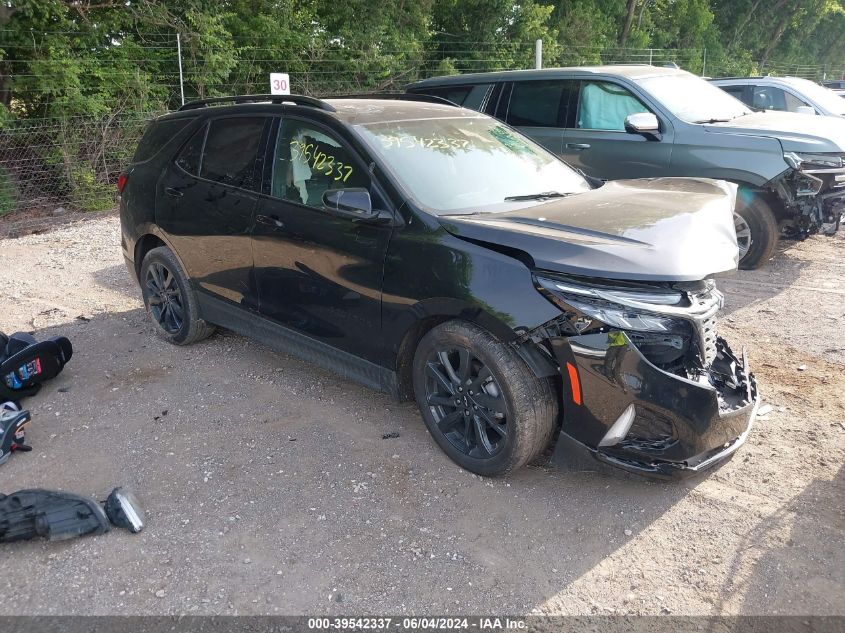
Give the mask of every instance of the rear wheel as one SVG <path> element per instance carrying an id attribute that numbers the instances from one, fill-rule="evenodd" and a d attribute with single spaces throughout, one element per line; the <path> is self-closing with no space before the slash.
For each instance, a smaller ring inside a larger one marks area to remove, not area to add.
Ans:
<path id="1" fill-rule="evenodd" d="M 145 255 L 141 265 L 140 280 L 145 307 L 160 336 L 169 342 L 179 345 L 188 345 L 203 339 L 213 333 L 214 328 L 199 317 L 198 302 L 185 273 L 172 251 L 166 247 L 159 247 L 151 250 Z"/>
<path id="2" fill-rule="evenodd" d="M 779 240 L 779 227 L 772 208 L 760 195 L 740 189 L 734 213 L 734 220 L 739 250 L 739 268 L 748 270 L 762 267 L 773 256 Z"/>
<path id="3" fill-rule="evenodd" d="M 415 396 L 425 422 L 433 438 L 452 460 L 465 469 L 486 476 L 501 475 L 518 468 L 535 459 L 549 443 L 556 423 L 558 406 L 550 380 L 538 378 L 514 351 L 474 325 L 458 321 L 450 321 L 434 328 L 423 337 L 415 353 L 413 375 Z"/>

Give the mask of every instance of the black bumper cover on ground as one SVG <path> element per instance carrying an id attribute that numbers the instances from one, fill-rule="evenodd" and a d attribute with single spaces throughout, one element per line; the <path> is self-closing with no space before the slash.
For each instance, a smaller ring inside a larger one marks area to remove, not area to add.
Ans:
<path id="1" fill-rule="evenodd" d="M 734 355 L 723 339 L 718 339 L 718 372 L 711 370 L 712 381 L 695 382 L 664 371 L 649 362 L 623 332 L 554 338 L 551 342 L 563 374 L 563 417 L 561 437 L 556 448 L 556 459 L 566 460 L 566 453 L 579 445 L 600 461 L 637 473 L 660 477 L 682 477 L 694 475 L 727 460 L 745 441 L 753 423 L 759 403 L 756 382 L 745 361 Z M 609 429 L 632 404 L 636 413 L 632 426 L 626 436 L 613 446 L 599 446 Z M 571 366 L 577 371 L 577 387 L 573 386 L 570 376 Z M 579 387 L 581 404 L 575 392 Z"/>

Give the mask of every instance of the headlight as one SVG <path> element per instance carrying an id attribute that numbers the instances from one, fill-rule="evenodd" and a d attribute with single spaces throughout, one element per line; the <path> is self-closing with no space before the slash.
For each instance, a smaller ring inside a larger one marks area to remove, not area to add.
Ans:
<path id="1" fill-rule="evenodd" d="M 784 159 L 791 168 L 798 170 L 812 172 L 822 170 L 833 170 L 837 171 L 845 168 L 845 161 L 842 154 L 828 153 L 813 154 L 807 153 L 785 152 Z"/>
<path id="2" fill-rule="evenodd" d="M 670 309 L 682 302 L 683 296 L 680 292 L 660 289 L 641 290 L 624 288 L 606 288 L 593 287 L 562 281 L 539 277 L 537 281 L 549 299 L 564 310 L 575 310 L 612 328 L 624 330 L 648 332 L 675 332 L 686 329 L 683 321 L 668 315 L 660 314 L 661 310 Z M 583 329 L 589 328 L 590 323 L 583 323 Z"/>

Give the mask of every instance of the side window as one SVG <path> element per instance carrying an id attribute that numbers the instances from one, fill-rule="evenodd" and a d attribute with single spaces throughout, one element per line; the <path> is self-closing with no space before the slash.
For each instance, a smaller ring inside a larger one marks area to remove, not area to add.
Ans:
<path id="1" fill-rule="evenodd" d="M 183 130 L 186 126 L 192 122 L 192 119 L 183 118 L 179 119 L 162 121 L 152 121 L 148 126 L 136 149 L 135 153 L 132 160 L 133 163 L 142 162 L 152 158 L 165 145 Z"/>
<path id="2" fill-rule="evenodd" d="M 490 84 L 478 84 L 473 86 L 463 103 L 462 102 L 463 107 L 469 108 L 477 111 L 481 111 L 485 98 L 490 90 Z"/>
<path id="3" fill-rule="evenodd" d="M 784 91 L 785 102 L 786 108 L 789 112 L 798 112 L 798 107 L 803 106 L 809 105 L 799 98 L 793 94 L 789 92 Z"/>
<path id="4" fill-rule="evenodd" d="M 224 184 L 247 189 L 257 190 L 256 162 L 266 117 L 235 117 L 214 120 L 210 124 L 200 167 L 200 177 Z"/>
<path id="5" fill-rule="evenodd" d="M 797 107 L 806 104 L 793 95 L 779 88 L 768 86 L 754 86 L 753 91 L 752 106 L 757 109 L 765 110 L 789 111 L 793 112 L 797 111 Z"/>
<path id="6" fill-rule="evenodd" d="M 472 86 L 449 86 L 438 88 L 426 89 L 423 93 L 433 96 L 445 99 L 458 105 L 462 105 L 473 88 Z"/>
<path id="7" fill-rule="evenodd" d="M 185 171 L 192 175 L 197 176 L 199 172 L 203 146 L 205 141 L 206 133 L 208 127 L 207 124 L 201 127 L 190 139 L 180 153 L 176 160 L 176 164 Z"/>
<path id="8" fill-rule="evenodd" d="M 304 122 L 285 118 L 280 125 L 275 149 L 271 193 L 275 197 L 322 209 L 322 195 L 329 189 L 358 188 L 369 188 L 371 178 L 352 158 L 351 153 L 344 144 L 331 135 L 316 127 Z"/>
<path id="9" fill-rule="evenodd" d="M 548 81 L 520 81 L 513 84 L 509 105 L 506 122 L 515 126 L 542 127 L 565 127 L 565 116 L 562 110 L 568 105 L 569 97 L 569 92 L 566 88 L 568 82 L 560 80 Z"/>
<path id="10" fill-rule="evenodd" d="M 624 122 L 626 117 L 631 114 L 650 111 L 637 98 L 626 89 L 616 84 L 608 82 L 596 82 L 584 81 L 580 90 L 577 123 L 577 127 L 581 129 L 587 129 L 613 131 L 625 131 Z"/>
<path id="11" fill-rule="evenodd" d="M 739 100 L 744 101 L 743 97 L 745 90 L 745 86 L 719 86 L 722 90 Z"/>

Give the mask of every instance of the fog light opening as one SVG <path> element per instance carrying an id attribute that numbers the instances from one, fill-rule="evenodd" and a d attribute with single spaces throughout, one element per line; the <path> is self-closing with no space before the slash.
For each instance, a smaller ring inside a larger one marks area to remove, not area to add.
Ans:
<path id="1" fill-rule="evenodd" d="M 610 428 L 598 445 L 600 447 L 612 446 L 618 444 L 628 433 L 636 416 L 636 411 L 633 403 L 627 407 Z"/>

